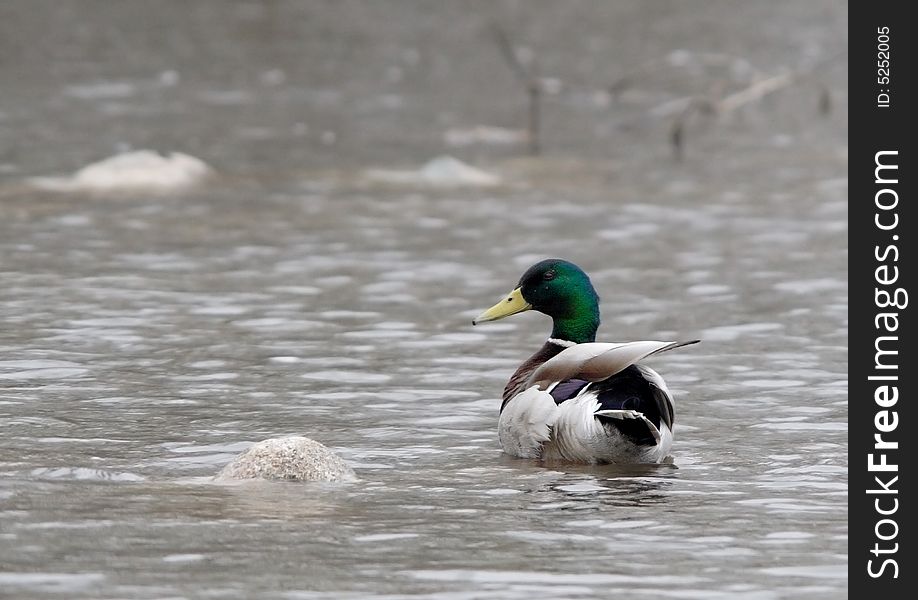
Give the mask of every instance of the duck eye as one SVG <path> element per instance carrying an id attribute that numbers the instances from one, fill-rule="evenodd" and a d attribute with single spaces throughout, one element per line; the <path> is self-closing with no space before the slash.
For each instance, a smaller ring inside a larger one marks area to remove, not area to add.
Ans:
<path id="1" fill-rule="evenodd" d="M 549 281 L 555 278 L 555 272 L 551 270 L 548 270 L 550 271 L 546 271 L 543 275 L 543 279 L 546 281 Z"/>

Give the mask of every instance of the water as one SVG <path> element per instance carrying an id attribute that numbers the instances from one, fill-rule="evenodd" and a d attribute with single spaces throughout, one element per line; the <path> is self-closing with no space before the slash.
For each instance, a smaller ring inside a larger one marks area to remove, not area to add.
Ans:
<path id="1" fill-rule="evenodd" d="M 141 3 L 65 4 L 45 14 L 16 2 L 4 5 L 0 32 L 19 60 L 0 64 L 0 135 L 0 595 L 16 598 L 527 598 L 531 597 L 838 598 L 847 594 L 847 164 L 844 68 L 819 74 L 833 94 L 835 113 L 818 118 L 813 87 L 796 86 L 732 116 L 691 128 L 685 161 L 673 162 L 666 144 L 667 124 L 647 111 L 679 96 L 679 81 L 646 81 L 614 108 L 598 108 L 577 91 L 546 104 L 545 158 L 519 159 L 521 148 L 500 145 L 445 148 L 442 133 L 453 126 L 519 125 L 514 83 L 482 32 L 491 19 L 503 19 L 544 57 L 544 70 L 576 80 L 626 69 L 607 65 L 610 51 L 623 65 L 685 49 L 735 54 L 770 72 L 842 49 L 847 25 L 844 3 L 721 5 L 577 3 L 567 10 L 509 2 L 481 5 L 473 16 L 452 2 L 419 16 L 411 3 L 197 3 L 190 12 L 172 4 L 138 19 Z M 677 397 L 673 465 L 634 467 L 545 465 L 503 457 L 495 440 L 500 391 L 514 368 L 543 342 L 550 324 L 534 312 L 472 329 L 471 319 L 513 286 L 525 267 L 545 256 L 564 256 L 588 270 L 602 298 L 603 341 L 702 338 L 704 343 L 651 359 Z M 220 176 L 197 189 L 154 195 L 135 192 L 55 194 L 28 187 L 28 177 L 72 171 L 126 146 L 187 151 L 215 166 Z M 255 440 L 292 434 L 311 436 L 339 452 L 362 477 L 355 485 L 213 484 L 208 477 Z M 502 178 L 493 188 L 374 183 L 364 168 L 414 168 L 446 150 Z M 58 35 L 42 52 L 28 42 L 41 31 Z M 477 61 L 458 60 L 471 38 Z"/>

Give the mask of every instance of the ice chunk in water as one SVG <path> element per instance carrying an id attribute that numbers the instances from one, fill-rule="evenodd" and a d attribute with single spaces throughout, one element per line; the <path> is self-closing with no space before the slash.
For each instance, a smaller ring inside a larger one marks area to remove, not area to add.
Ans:
<path id="1" fill-rule="evenodd" d="M 140 150 L 115 155 L 83 167 L 68 177 L 50 177 L 34 178 L 29 181 L 37 187 L 54 191 L 108 191 L 145 189 L 152 191 L 165 191 L 190 187 L 199 183 L 212 175 L 213 171 L 206 163 L 195 157 L 178 152 L 163 154 L 148 150 Z"/>
<path id="2" fill-rule="evenodd" d="M 422 185 L 452 187 L 473 186 L 491 186 L 500 184 L 500 177 L 471 166 L 450 156 L 440 156 L 429 161 L 417 170 L 403 170 L 371 169 L 366 172 L 366 177 L 372 181 L 384 183 L 410 185 Z"/>

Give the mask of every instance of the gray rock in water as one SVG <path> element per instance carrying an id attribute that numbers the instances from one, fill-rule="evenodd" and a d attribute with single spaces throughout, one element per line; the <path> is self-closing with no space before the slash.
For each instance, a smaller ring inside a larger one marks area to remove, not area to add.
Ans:
<path id="1" fill-rule="evenodd" d="M 356 474 L 340 457 L 323 445 L 309 438 L 298 436 L 271 438 L 257 443 L 241 454 L 223 468 L 215 479 L 220 480 L 263 479 L 276 479 L 302 481 L 353 481 L 357 479 Z"/>

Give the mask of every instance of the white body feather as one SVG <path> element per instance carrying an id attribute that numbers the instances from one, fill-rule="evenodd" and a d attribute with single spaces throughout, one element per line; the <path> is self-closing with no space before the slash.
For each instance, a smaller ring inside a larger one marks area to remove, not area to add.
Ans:
<path id="1" fill-rule="evenodd" d="M 567 348 L 535 370 L 529 379 L 527 388 L 509 400 L 501 413 L 499 421 L 499 440 L 504 451 L 512 456 L 589 463 L 659 463 L 668 456 L 673 442 L 673 432 L 662 422 L 659 430 L 640 412 L 632 410 L 601 410 L 596 394 L 588 386 L 572 398 L 557 404 L 549 393 L 558 382 L 572 378 L 601 382 L 649 355 L 681 345 L 670 342 L 633 342 L 623 344 L 587 343 Z M 638 445 L 613 426 L 596 419 L 597 415 L 617 419 L 643 419 L 656 439 L 656 445 Z M 642 365 L 637 366 L 644 378 L 664 395 L 667 402 L 673 407 L 673 399 L 662 378 L 654 370 Z"/>

